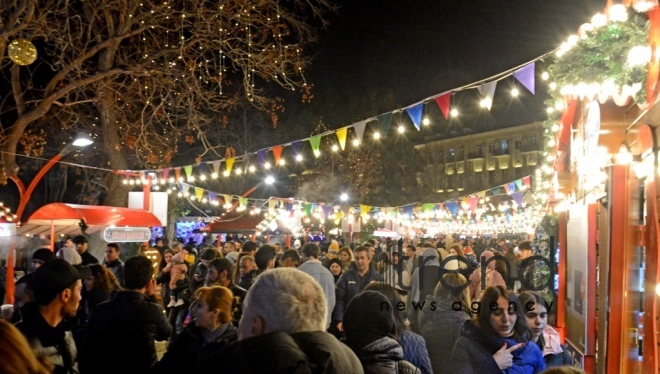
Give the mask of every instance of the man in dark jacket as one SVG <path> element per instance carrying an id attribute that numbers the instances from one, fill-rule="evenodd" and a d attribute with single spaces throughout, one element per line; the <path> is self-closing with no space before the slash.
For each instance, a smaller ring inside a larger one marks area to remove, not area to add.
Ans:
<path id="1" fill-rule="evenodd" d="M 81 298 L 82 282 L 78 271 L 71 265 L 63 259 L 55 259 L 45 263 L 33 273 L 30 285 L 34 295 L 34 300 L 25 304 L 21 310 L 22 319 L 15 325 L 26 337 L 32 349 L 40 356 L 47 357 L 54 366 L 54 374 L 67 373 L 74 374 L 78 372 L 77 365 L 77 351 L 73 336 L 70 330 L 70 325 L 65 319 L 75 317 Z"/>
<path id="2" fill-rule="evenodd" d="M 232 293 L 234 297 L 233 313 L 232 320 L 233 324 L 237 327 L 242 315 L 242 304 L 245 298 L 247 291 L 233 282 L 232 280 L 233 266 L 229 260 L 225 258 L 216 258 L 209 263 L 205 282 L 205 286 L 219 285 L 228 288 Z"/>
<path id="3" fill-rule="evenodd" d="M 363 246 L 359 246 L 354 249 L 354 253 L 355 261 L 352 268 L 343 273 L 336 284 L 336 303 L 332 315 L 332 319 L 339 331 L 343 331 L 342 321 L 345 309 L 351 299 L 359 293 L 370 283 L 376 281 L 382 281 L 380 274 L 370 265 L 371 261 L 370 249 Z"/>
<path id="4" fill-rule="evenodd" d="M 244 313 L 239 325 L 239 341 L 225 361 L 227 365 L 219 370 L 230 373 L 284 373 L 303 372 L 326 373 L 364 373 L 359 360 L 351 350 L 329 333 L 325 332 L 327 305 L 322 288 L 311 276 L 292 268 L 276 268 L 263 273 L 255 282 L 248 292 L 244 304 Z"/>
<path id="5" fill-rule="evenodd" d="M 124 269 L 125 291 L 119 291 L 113 300 L 97 305 L 91 314 L 86 331 L 84 348 L 81 353 L 80 368 L 82 373 L 137 373 L 148 372 L 157 360 L 155 341 L 166 341 L 172 332 L 172 328 L 168 321 L 162 308 L 155 297 L 155 282 L 152 263 L 147 257 L 138 255 L 130 258 L 126 261 Z M 119 352 L 121 357 L 108 358 L 109 352 Z"/>
<path id="6" fill-rule="evenodd" d="M 82 261 L 82 265 L 97 264 L 100 262 L 96 257 L 89 253 L 88 249 L 89 245 L 89 238 L 85 235 L 77 235 L 71 240 L 76 246 L 77 251 L 81 257 Z"/>

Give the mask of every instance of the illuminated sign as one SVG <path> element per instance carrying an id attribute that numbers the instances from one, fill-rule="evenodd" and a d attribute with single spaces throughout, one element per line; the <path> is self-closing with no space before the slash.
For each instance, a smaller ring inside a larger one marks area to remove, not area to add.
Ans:
<path id="1" fill-rule="evenodd" d="M 149 241 L 151 238 L 151 229 L 144 227 L 107 227 L 103 233 L 103 237 L 106 242 L 140 242 Z"/>

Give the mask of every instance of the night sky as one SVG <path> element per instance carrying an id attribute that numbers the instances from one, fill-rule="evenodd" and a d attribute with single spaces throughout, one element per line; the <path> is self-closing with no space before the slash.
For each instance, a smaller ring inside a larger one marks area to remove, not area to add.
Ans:
<path id="1" fill-rule="evenodd" d="M 530 61 L 556 48 L 597 12 L 605 10 L 606 0 L 527 0 L 523 1 L 485 0 L 444 1 L 432 0 L 415 1 L 391 0 L 343 0 L 338 13 L 331 16 L 329 27 L 321 31 L 319 42 L 313 49 L 314 63 L 306 72 L 306 79 L 315 85 L 313 103 L 301 106 L 292 98 L 285 118 L 294 121 L 310 116 L 323 118 L 328 128 L 334 129 L 380 114 L 404 107 L 440 93 L 487 78 Z M 471 119 L 461 125 L 475 127 L 474 131 L 487 130 L 512 116 L 520 122 L 537 119 L 543 100 L 539 97 L 532 106 L 535 112 L 530 114 L 526 108 L 510 108 L 511 104 L 504 105 L 514 111 L 504 118 L 489 118 Z M 537 73 L 545 65 L 540 61 Z"/>

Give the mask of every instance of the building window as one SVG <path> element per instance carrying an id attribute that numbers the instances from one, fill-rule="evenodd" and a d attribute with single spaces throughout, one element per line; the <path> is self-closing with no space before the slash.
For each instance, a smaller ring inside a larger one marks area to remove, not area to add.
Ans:
<path id="1" fill-rule="evenodd" d="M 449 148 L 449 157 L 453 158 L 454 156 L 455 158 L 455 152 L 454 148 Z"/>
<path id="2" fill-rule="evenodd" d="M 530 145 L 535 146 L 537 145 L 537 136 L 535 135 L 531 135 L 529 139 L 529 141 Z"/>
<path id="3" fill-rule="evenodd" d="M 491 154 L 495 152 L 496 144 L 496 143 L 492 142 L 494 143 L 489 144 L 489 153 L 491 153 Z"/>
<path id="4" fill-rule="evenodd" d="M 515 140 L 514 145 L 514 149 L 516 149 L 517 150 L 521 148 L 522 141 L 520 140 Z"/>
<path id="5" fill-rule="evenodd" d="M 462 158 L 464 154 L 464 147 L 460 146 L 458 150 L 458 154 L 459 158 Z"/>
<path id="6" fill-rule="evenodd" d="M 502 140 L 501 143 L 501 149 L 504 154 L 508 149 L 508 140 Z"/>
<path id="7" fill-rule="evenodd" d="M 476 145 L 476 153 L 478 156 L 482 156 L 483 154 L 483 148 L 482 144 L 478 144 L 480 145 Z"/>

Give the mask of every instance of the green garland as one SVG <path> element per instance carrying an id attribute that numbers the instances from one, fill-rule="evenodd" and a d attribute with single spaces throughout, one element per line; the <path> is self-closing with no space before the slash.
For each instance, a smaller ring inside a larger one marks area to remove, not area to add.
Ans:
<path id="1" fill-rule="evenodd" d="M 549 73 L 558 87 L 555 91 L 567 85 L 576 85 L 582 82 L 587 83 L 601 83 L 607 80 L 613 80 L 618 87 L 642 83 L 642 89 L 636 93 L 634 98 L 637 103 L 645 103 L 646 99 L 645 89 L 647 76 L 647 66 L 630 66 L 626 63 L 630 47 L 648 45 L 649 22 L 646 16 L 628 8 L 628 20 L 624 22 L 610 22 L 605 26 L 586 32 L 587 38 L 580 38 L 576 44 L 548 68 Z"/>

